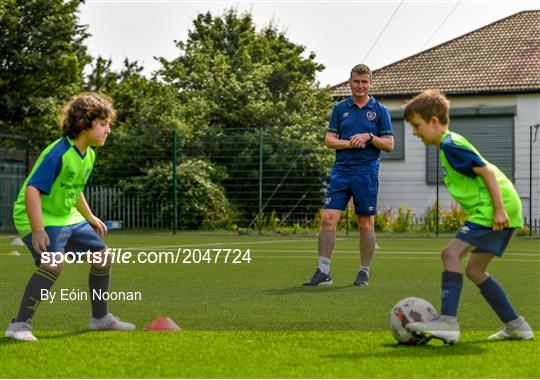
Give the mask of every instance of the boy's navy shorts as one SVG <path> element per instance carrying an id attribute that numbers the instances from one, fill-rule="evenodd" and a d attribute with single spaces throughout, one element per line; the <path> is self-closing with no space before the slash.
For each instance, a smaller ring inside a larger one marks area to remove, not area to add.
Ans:
<path id="1" fill-rule="evenodd" d="M 331 173 L 329 177 L 329 183 L 326 194 L 323 209 L 345 210 L 352 195 L 356 215 L 372 215 L 376 214 L 376 210 L 378 190 L 378 173 L 362 174 L 349 174 Z"/>
<path id="2" fill-rule="evenodd" d="M 510 228 L 499 231 L 493 231 L 491 227 L 486 227 L 470 222 L 466 222 L 455 237 L 460 240 L 464 241 L 476 247 L 472 252 L 475 253 L 492 253 L 497 256 L 502 256 L 503 253 L 513 233 L 514 229 L 510 229 Z"/>
<path id="3" fill-rule="evenodd" d="M 88 222 L 85 221 L 74 225 L 58 227 L 56 226 L 45 227 L 45 232 L 49 235 L 50 245 L 48 248 L 48 252 L 59 252 L 64 253 L 71 252 L 77 254 L 83 253 L 88 251 L 93 252 L 101 251 L 105 249 L 106 245 L 98 234 Z M 32 254 L 36 266 L 39 266 L 41 262 L 40 260 L 41 256 L 33 249 L 31 238 L 31 232 L 22 239 Z"/>

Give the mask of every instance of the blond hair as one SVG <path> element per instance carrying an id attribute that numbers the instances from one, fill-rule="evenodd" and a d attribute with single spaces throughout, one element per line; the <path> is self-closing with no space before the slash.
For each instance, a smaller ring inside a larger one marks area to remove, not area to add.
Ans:
<path id="1" fill-rule="evenodd" d="M 356 73 L 360 75 L 364 74 L 368 74 L 370 76 L 370 80 L 372 77 L 372 73 L 370 69 L 367 65 L 363 64 L 356 64 L 351 70 L 350 77 L 352 77 L 352 72 Z"/>

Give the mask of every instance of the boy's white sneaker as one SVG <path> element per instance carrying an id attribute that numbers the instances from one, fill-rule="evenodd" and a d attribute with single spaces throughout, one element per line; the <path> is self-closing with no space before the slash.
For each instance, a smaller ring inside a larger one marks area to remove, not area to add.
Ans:
<path id="1" fill-rule="evenodd" d="M 29 321 L 23 322 L 17 322 L 13 319 L 10 323 L 5 333 L 5 337 L 13 339 L 23 341 L 37 341 L 37 339 L 32 333 L 31 325 Z"/>
<path id="2" fill-rule="evenodd" d="M 494 334 L 488 337 L 488 340 L 504 340 L 508 339 L 521 340 L 529 340 L 534 338 L 534 334 L 531 327 L 527 322 L 524 317 L 521 316 L 516 319 L 507 323 L 501 330 Z"/>
<path id="3" fill-rule="evenodd" d="M 117 317 L 116 317 L 110 313 L 105 316 L 101 318 L 97 319 L 90 317 L 89 328 L 91 330 L 133 330 L 137 327 L 135 325 L 127 322 L 122 321 Z"/>
<path id="4" fill-rule="evenodd" d="M 456 318 L 445 318 L 445 316 L 439 316 L 437 319 L 425 322 L 416 322 L 407 324 L 405 327 L 410 331 L 417 334 L 431 337 L 443 340 L 446 344 L 454 344 L 460 339 L 460 330 L 459 325 L 455 319 Z"/>

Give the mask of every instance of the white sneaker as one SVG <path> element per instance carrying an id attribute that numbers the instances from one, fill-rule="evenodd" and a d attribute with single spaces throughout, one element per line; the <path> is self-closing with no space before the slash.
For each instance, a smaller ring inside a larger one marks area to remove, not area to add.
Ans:
<path id="1" fill-rule="evenodd" d="M 33 335 L 29 320 L 25 322 L 17 322 L 13 319 L 10 323 L 5 333 L 6 338 L 11 338 L 16 340 L 27 341 L 37 341 L 37 338 Z"/>
<path id="2" fill-rule="evenodd" d="M 89 327 L 90 330 L 133 330 L 137 327 L 135 325 L 127 322 L 122 321 L 110 313 L 100 319 L 96 319 L 92 317 L 90 318 Z"/>
<path id="3" fill-rule="evenodd" d="M 446 344 L 454 344 L 460 339 L 460 330 L 458 322 L 450 322 L 443 316 L 439 316 L 437 319 L 426 322 L 416 322 L 407 324 L 405 327 L 414 333 L 432 337 L 443 340 Z"/>
<path id="4" fill-rule="evenodd" d="M 534 338 L 534 334 L 531 327 L 526 321 L 524 317 L 521 316 L 516 319 L 507 323 L 500 331 L 488 337 L 488 340 L 503 340 L 507 339 L 522 340 L 529 340 Z"/>

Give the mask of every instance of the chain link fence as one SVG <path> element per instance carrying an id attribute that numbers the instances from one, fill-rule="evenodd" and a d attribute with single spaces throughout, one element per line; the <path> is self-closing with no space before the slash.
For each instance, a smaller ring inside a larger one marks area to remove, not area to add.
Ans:
<path id="1" fill-rule="evenodd" d="M 327 178 L 333 161 L 333 152 L 325 148 L 322 140 L 324 128 L 319 141 L 303 141 L 287 135 L 284 128 L 222 128 L 213 136 L 194 145 L 180 133 L 171 130 L 150 136 L 123 136 L 121 131 L 113 133 L 104 147 L 97 150 L 95 167 L 84 193 L 93 211 L 112 228 L 135 229 L 184 230 L 204 229 L 270 231 L 318 228 Z M 17 194 L 39 153 L 30 150 L 25 136 L 1 135 L 0 152 L 0 232 L 13 232 L 12 211 Z M 515 152 L 515 180 L 523 202 L 524 235 L 540 234 L 540 139 L 537 126 L 530 126 L 529 152 Z M 380 207 L 376 222 L 377 229 L 403 232 L 416 226 L 418 230 L 436 234 L 446 222 L 443 210 L 436 207 L 438 203 L 425 200 L 425 213 L 407 213 L 407 199 L 415 197 L 414 192 L 403 191 L 400 204 L 392 205 L 394 215 L 388 215 L 388 211 Z M 339 225 L 346 230 L 356 228 L 352 208 Z M 381 175 L 380 186 L 382 191 L 379 198 L 384 197 L 385 178 Z M 393 161 L 384 161 L 380 171 L 385 171 Z M 436 190 L 444 191 L 444 186 L 437 182 Z M 393 218 L 394 227 L 389 227 L 389 218 Z M 451 230 L 454 225 L 445 225 Z"/>
<path id="2" fill-rule="evenodd" d="M 521 189 L 521 194 L 523 205 L 523 211 L 524 223 L 528 231 L 529 236 L 540 233 L 540 132 L 539 134 L 540 124 L 529 126 L 529 148 L 528 152 L 520 152 L 516 164 L 516 180 L 520 177 L 522 184 Z"/>

